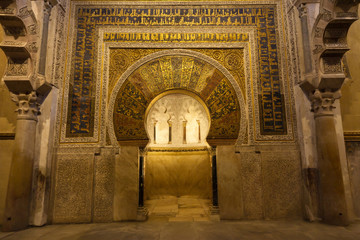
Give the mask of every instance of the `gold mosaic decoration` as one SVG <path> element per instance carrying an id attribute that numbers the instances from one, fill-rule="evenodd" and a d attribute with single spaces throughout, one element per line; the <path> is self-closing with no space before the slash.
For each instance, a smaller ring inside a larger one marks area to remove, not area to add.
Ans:
<path id="1" fill-rule="evenodd" d="M 244 56 L 243 49 L 192 49 L 193 51 L 197 51 L 212 58 L 217 61 L 229 71 L 236 81 L 240 87 L 243 96 L 245 101 L 246 101 L 245 77 L 244 68 Z"/>
<path id="2" fill-rule="evenodd" d="M 108 99 L 116 83 L 120 77 L 127 69 L 127 68 L 140 59 L 152 53 L 163 50 L 161 49 L 142 49 L 137 48 L 133 49 L 111 49 L 110 54 L 109 80 L 109 84 Z"/>
<path id="3" fill-rule="evenodd" d="M 229 71 L 237 82 L 241 90 L 246 102 L 245 78 L 244 69 L 244 56 L 243 49 L 190 49 L 199 52 L 212 58 L 217 61 Z M 136 48 L 132 49 L 111 49 L 110 56 L 109 83 L 109 97 L 117 81 L 126 70 L 130 66 L 140 59 L 152 53 L 164 50 L 165 49 L 147 49 Z M 192 67 L 194 63 L 192 59 L 183 59 L 183 62 L 175 64 L 182 64 L 183 73 L 180 86 L 176 87 L 183 87 L 189 83 Z M 211 72 L 213 68 L 208 65 L 206 65 L 207 70 L 202 72 L 206 74 L 200 76 L 199 81 L 196 87 L 195 91 L 201 91 L 205 86 L 206 79 Z M 175 78 L 180 76 L 178 73 L 173 76 Z M 177 82 L 176 78 L 174 82 Z"/>
<path id="4" fill-rule="evenodd" d="M 212 121 L 209 133 L 208 138 L 213 139 L 237 139 L 240 128 L 240 108 L 235 91 L 231 84 L 221 72 L 213 66 L 203 60 L 189 56 L 174 55 L 161 57 L 152 60 L 139 67 L 128 77 L 119 90 L 115 103 L 114 116 L 114 125 L 116 137 L 119 141 L 140 140 L 147 140 L 144 123 L 145 121 L 145 111 L 152 100 L 158 95 L 166 91 L 176 89 L 182 89 L 190 91 L 198 95 L 206 104 L 209 110 Z M 112 68 L 111 73 L 112 84 L 111 89 L 113 89 L 115 76 L 121 72 L 121 66 L 116 71 Z M 123 54 L 122 49 L 117 49 L 112 56 L 120 56 L 117 54 Z M 128 66 L 122 59 L 117 63 Z M 127 55 L 125 60 L 135 59 Z"/>
<path id="5" fill-rule="evenodd" d="M 97 89 L 95 65 L 98 36 L 98 30 L 103 27 L 118 28 L 117 32 L 105 32 L 102 41 L 106 43 L 127 43 L 130 47 L 132 42 L 138 44 L 155 42 L 162 43 L 231 43 L 249 42 L 249 34 L 237 32 L 237 28 L 250 28 L 255 30 L 255 46 L 258 75 L 256 80 L 258 102 L 254 103 L 258 106 L 258 120 L 260 127 L 260 135 L 287 135 L 287 125 L 284 94 L 282 88 L 283 82 L 281 71 L 279 44 L 282 37 L 278 35 L 281 30 L 279 23 L 279 5 L 266 2 L 255 4 L 230 4 L 220 5 L 214 4 L 196 5 L 182 4 L 176 7 L 172 4 L 158 5 L 134 5 L 130 2 L 126 4 L 89 4 L 74 4 L 75 33 L 71 44 L 73 53 L 71 59 L 70 81 L 66 130 L 66 137 L 93 137 L 95 125 L 94 113 L 97 108 L 95 94 Z M 231 54 L 223 56 L 223 65 L 232 71 L 234 75 L 240 70 L 235 67 L 243 60 L 236 52 Z M 139 32 L 129 31 L 121 32 L 122 27 L 132 28 L 147 27 L 150 31 Z M 175 63 L 165 62 L 153 65 L 154 69 L 173 67 Z M 177 74 L 165 76 L 165 83 L 167 87 L 172 86 L 171 80 L 178 78 Z M 196 27 L 206 27 L 215 29 L 209 33 L 201 33 L 194 31 Z M 126 66 L 132 63 L 131 55 L 127 55 L 118 61 Z M 168 33 L 166 29 L 175 27 L 187 28 L 185 32 Z M 223 32 L 225 26 L 233 28 L 236 32 L 230 33 Z M 236 77 L 244 93 L 244 86 L 241 82 L 242 77 Z M 191 84 L 192 80 L 184 79 L 184 85 Z M 217 52 L 214 56 L 221 58 L 221 53 Z M 194 62 L 193 68 L 201 67 Z M 149 28 L 157 29 L 162 32 L 153 31 Z"/>

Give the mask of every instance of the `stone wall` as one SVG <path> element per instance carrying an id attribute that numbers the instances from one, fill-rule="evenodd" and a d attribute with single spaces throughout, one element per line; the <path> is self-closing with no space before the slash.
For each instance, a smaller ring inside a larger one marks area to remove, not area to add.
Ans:
<path id="1" fill-rule="evenodd" d="M 218 146 L 218 177 L 220 214 L 222 219 L 263 219 L 300 218 L 303 204 L 309 220 L 315 220 L 318 215 L 317 203 L 317 177 L 318 172 L 314 121 L 309 102 L 298 86 L 294 87 L 293 82 L 300 82 L 298 65 L 307 65 L 298 63 L 295 34 L 293 30 L 295 18 L 293 5 L 288 9 L 278 1 L 268 1 L 265 5 L 256 1 L 252 2 L 260 11 L 243 11 L 244 8 L 252 8 L 251 3 L 245 6 L 225 3 L 221 8 L 229 8 L 221 18 L 210 15 L 213 20 L 196 26 L 181 10 L 177 14 L 185 20 L 164 30 L 159 20 L 153 21 L 154 39 L 149 43 L 145 38 L 137 42 L 129 36 L 150 36 L 148 26 L 143 22 L 133 22 L 140 25 L 134 30 L 130 22 L 120 26 L 111 20 L 123 14 L 127 20 L 142 11 L 160 10 L 164 16 L 168 13 L 156 5 L 145 3 L 144 9 L 135 12 L 129 4 L 129 11 L 123 11 L 121 2 L 114 4 L 93 3 L 95 11 L 87 9 L 87 3 L 73 3 L 84 10 L 74 11 L 65 17 L 66 1 L 61 1 L 64 5 L 52 14 L 48 62 L 46 76 L 55 87 L 41 107 L 42 115 L 38 117 L 33 184 L 32 215 L 29 224 L 42 225 L 47 222 L 58 223 L 101 222 L 128 220 L 136 220 L 138 207 L 138 146 L 118 146 L 112 121 L 116 95 L 124 97 L 120 88 L 125 88 L 124 80 L 147 62 L 162 58 L 166 60 L 170 56 L 190 57 L 215 68 L 220 72 L 214 80 L 227 79 L 234 89 L 232 93 L 241 110 L 235 110 L 242 119 L 234 134 L 237 146 Z M 350 28 L 348 40 L 351 50 L 347 55 L 348 69 L 353 78 L 345 83 L 341 100 L 342 122 L 339 116 L 339 107 L 336 101 L 336 117 L 337 141 L 341 154 L 341 163 L 346 190 L 347 204 L 352 206 L 350 194 L 355 202 L 354 211 L 359 218 L 360 184 L 360 146 L 359 141 L 349 140 L 346 145 L 347 159 L 346 164 L 342 125 L 346 136 L 360 137 L 360 71 L 358 67 L 360 31 L 360 21 Z M 15 131 L 15 107 L 3 82 L 0 82 L 0 217 L 3 213 Z M 263 57 L 271 59 L 274 77 L 268 79 L 266 73 L 270 64 L 255 57 L 270 49 L 259 43 L 265 40 L 257 39 L 260 32 L 270 33 L 265 43 L 273 41 L 269 54 Z M 100 32 L 90 32 L 82 39 L 76 34 L 84 30 L 81 19 L 93 19 L 86 24 L 98 23 L 94 28 Z M 193 37 L 216 36 L 213 40 L 187 42 L 189 34 L 177 27 L 182 24 L 193 31 Z M 127 93 L 133 92 L 134 99 L 139 97 L 137 88 L 145 87 L 144 82 L 134 77 Z M 182 70 L 170 64 L 176 71 L 168 70 L 167 80 L 174 83 Z M 62 32 L 65 28 L 63 23 L 69 27 L 67 55 L 61 54 L 65 46 Z M 244 17 L 257 21 L 257 26 L 238 21 L 245 12 Z M 0 77 L 5 67 L 6 57 L 0 52 Z M 228 117 L 211 126 L 230 126 Z M 238 31 L 241 36 L 236 40 L 223 40 L 223 36 L 234 36 Z M 181 38 L 166 41 L 158 40 L 170 34 Z M 181 2 L 182 7 L 196 10 L 199 6 Z M 267 30 L 261 28 L 260 20 L 265 17 L 268 21 Z M 92 55 L 88 63 L 82 52 L 90 50 Z M 193 76 L 208 82 L 205 74 L 201 75 L 194 72 Z M 130 107 L 126 106 L 121 113 L 127 118 Z M 224 90 L 219 88 L 217 99 L 225 100 L 221 94 Z M 119 29 L 129 38 L 119 39 Z M 226 15 L 231 11 L 238 11 L 239 16 Z M 194 81 L 190 90 L 202 86 Z M 84 70 L 89 71 L 81 77 L 77 73 Z M 196 182 L 201 181 L 193 176 L 186 176 Z M 82 67 L 73 68 L 74 63 L 81 63 Z M 152 83 L 153 77 L 141 79 Z M 148 96 L 155 97 L 159 92 L 154 91 Z M 120 122 L 123 129 L 131 126 Z M 200 20 L 203 16 L 194 14 L 195 18 Z M 93 49 L 79 45 L 90 44 Z M 163 74 L 164 70 L 156 72 L 157 76 Z M 158 66 L 165 68 L 164 61 Z M 215 143 L 225 144 L 221 139 Z M 207 7 L 216 9 L 216 4 Z M 267 95 L 270 88 L 273 96 Z M 71 19 L 68 25 L 64 19 Z M 78 55 L 75 49 L 82 49 Z M 232 105 L 225 101 L 224 106 Z M 119 11 L 113 16 L 109 13 Z M 173 17 L 168 15 L 165 21 Z M 141 118 L 138 123 L 143 126 Z M 301 179 L 302 170 L 305 177 Z M 300 150 L 303 154 L 300 161 Z M 175 58 L 169 62 L 175 63 Z"/>
<path id="2" fill-rule="evenodd" d="M 64 149 L 59 149 L 54 160 L 52 186 L 50 218 L 49 221 L 55 223 L 63 223 L 98 222 L 108 222 L 113 220 L 113 211 L 115 160 L 115 153 L 113 148 L 66 148 Z"/>
<path id="3" fill-rule="evenodd" d="M 360 110 L 359 106 L 360 102 L 360 70 L 359 66 L 360 48 L 359 42 L 360 40 L 360 21 L 356 21 L 350 28 L 349 30 L 347 39 L 350 50 L 346 55 L 346 59 L 351 77 L 352 78 L 347 80 L 342 88 L 341 106 L 341 110 L 343 122 L 343 127 L 345 132 L 360 132 Z"/>
<path id="4" fill-rule="evenodd" d="M 206 199 L 210 199 L 211 195 L 211 174 L 210 157 L 208 151 L 184 152 L 173 152 L 172 151 L 164 152 L 148 152 L 145 161 L 145 199 L 153 199 L 160 198 L 165 195 L 169 195 L 177 197 L 184 196 L 192 196 L 196 198 Z"/>
<path id="5" fill-rule="evenodd" d="M 292 218 L 301 218 L 302 214 L 301 209 L 301 188 L 300 153 L 296 145 L 291 146 L 271 145 L 273 146 L 240 147 L 236 149 L 232 146 L 218 146 L 217 151 L 218 181 L 219 201 L 220 215 L 221 219 L 269 219 Z"/>
<path id="6" fill-rule="evenodd" d="M 360 40 L 360 21 L 357 21 L 350 27 L 347 39 L 350 50 L 346 55 L 346 59 L 348 66 L 348 68 L 351 78 L 346 80 L 344 85 L 342 88 L 342 96 L 340 101 L 341 105 L 341 113 L 345 138 L 347 161 L 349 172 L 351 190 L 354 206 L 354 212 L 357 218 L 360 218 L 360 204 L 359 206 L 360 198 L 360 154 L 360 110 L 359 106 L 360 102 L 360 70 L 359 66 L 360 48 L 359 42 Z"/>
<path id="7" fill-rule="evenodd" d="M 175 11 L 163 20 L 169 21 L 166 27 L 156 18 L 168 16 L 167 4 L 145 3 L 141 10 L 134 11 L 132 4 L 126 3 L 128 10 L 123 10 L 122 1 L 113 4 L 96 2 L 91 8 L 85 3 L 72 2 L 74 11 L 70 13 L 69 29 L 65 76 L 61 90 L 63 99 L 59 100 L 56 129 L 57 149 L 53 163 L 51 209 L 53 223 L 76 222 L 135 220 L 138 202 L 138 146 L 146 144 L 146 136 L 137 138 L 138 130 L 144 128 L 143 115 L 150 101 L 166 90 L 179 89 L 196 93 L 203 99 L 213 116 L 210 129 L 215 129 L 220 135 L 213 140 L 214 145 L 231 143 L 233 147 L 218 149 L 219 158 L 218 166 L 220 211 L 223 219 L 254 219 L 296 217 L 301 216 L 300 188 L 301 184 L 300 177 L 301 168 L 298 148 L 294 146 L 297 138 L 296 118 L 293 114 L 294 104 L 292 88 L 294 79 L 298 78 L 296 53 L 293 26 L 293 16 L 286 16 L 290 11 L 282 11 L 287 7 L 278 1 L 244 3 L 240 1 L 236 4 L 227 2 L 199 6 L 190 2 L 181 3 L 181 7 L 187 11 Z M 132 18 L 131 11 L 135 14 L 156 14 L 160 10 L 163 14 L 140 22 L 124 20 Z M 99 31 L 76 35 L 92 24 Z M 83 50 L 87 50 L 92 57 L 84 62 Z M 124 33 L 125 39 L 111 38 L 120 32 Z M 202 12 L 207 7 L 210 21 L 205 19 Z M 126 138 L 115 136 L 124 130 Z M 187 23 L 188 12 L 194 20 Z M 166 39 L 165 36 L 175 36 L 180 39 Z M 149 25 L 151 23 L 153 35 L 149 35 Z M 82 43 L 94 46 L 93 48 L 83 47 Z M 107 148 L 114 149 L 107 153 L 103 152 Z M 170 20 L 178 14 L 180 18 Z M 260 22 L 267 18 L 265 25 Z M 147 36 L 151 36 L 151 41 L 146 40 Z M 133 24 L 138 24 L 135 32 Z M 234 36 L 243 36 L 235 40 Z M 267 33 L 260 38 L 261 33 Z M 205 36 L 215 36 L 209 39 Z M 269 49 L 269 42 L 273 43 Z M 271 61 L 271 75 L 269 67 Z"/>
<path id="8" fill-rule="evenodd" d="M 103 222 L 129 220 L 136 220 L 138 207 L 138 160 L 139 154 L 137 146 L 122 146 L 118 155 L 115 148 L 96 148 L 59 149 L 54 165 L 54 170 L 52 202 L 52 215 L 50 221 L 54 223 Z M 218 191 L 220 214 L 221 219 L 280 219 L 285 218 L 300 219 L 302 215 L 301 202 L 301 171 L 300 154 L 297 145 L 271 145 L 267 146 L 253 146 L 245 147 L 217 146 Z M 203 194 L 197 193 L 200 197 L 210 198 L 210 164 L 207 171 L 196 171 L 196 177 L 192 176 L 190 172 L 183 169 L 173 168 L 168 164 L 158 164 L 156 169 L 145 168 L 145 195 L 150 198 L 161 192 L 160 185 L 151 186 L 157 178 L 164 178 L 163 184 L 168 190 L 181 191 L 181 182 L 186 183 L 189 188 L 205 184 L 205 179 L 209 190 L 203 189 Z M 206 170 L 199 158 L 196 154 L 187 154 L 187 160 L 199 163 L 202 170 Z M 182 178 L 172 182 L 165 179 L 167 174 L 173 176 L 170 172 L 177 170 Z M 169 161 L 183 158 L 183 155 L 167 155 L 163 154 L 160 159 Z M 154 161 L 160 156 L 151 152 L 146 161 Z M 201 179 L 199 175 L 208 175 Z M 187 163 L 190 167 L 194 165 Z M 166 170 L 167 166 L 171 168 Z"/>
<path id="9" fill-rule="evenodd" d="M 113 221 L 132 220 L 136 220 L 139 195 L 138 162 L 139 154 L 138 147 L 132 146 L 125 146 L 120 149 L 120 153 L 116 156 L 115 163 L 115 178 L 113 179 L 115 187 L 114 188 L 114 216 Z"/>

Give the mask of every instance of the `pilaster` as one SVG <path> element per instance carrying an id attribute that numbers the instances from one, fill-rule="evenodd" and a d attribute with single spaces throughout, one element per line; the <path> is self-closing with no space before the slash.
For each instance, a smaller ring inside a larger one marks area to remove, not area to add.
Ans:
<path id="1" fill-rule="evenodd" d="M 17 122 L 15 138 L 15 143 L 11 166 L 4 214 L 3 229 L 5 231 L 10 231 L 19 230 L 27 227 L 29 223 L 30 208 L 32 184 L 32 177 L 34 161 L 34 152 L 37 117 L 39 110 L 38 98 L 35 92 L 32 92 L 28 94 L 12 94 L 12 100 L 15 101 L 18 107 L 17 111 Z"/>
<path id="2" fill-rule="evenodd" d="M 33 172 L 38 147 L 36 147 L 38 114 L 39 114 L 39 107 L 52 89 L 51 81 L 45 77 L 45 73 L 49 18 L 52 7 L 58 3 L 56 0 L 46 0 L 42 1 L 38 1 L 34 4 L 29 1 L 11 1 L 9 10 L 5 11 L 0 11 L 0 22 L 5 30 L 5 34 L 1 43 L 0 47 L 7 56 L 8 62 L 3 80 L 11 93 L 12 99 L 17 105 L 17 121 L 15 143 L 15 148 L 13 153 L 6 202 L 6 207 L 3 226 L 3 231 L 12 231 L 26 228 L 29 224 L 31 212 L 31 200 L 33 195 L 37 195 L 37 190 L 32 193 L 33 185 L 33 174 L 38 175 L 38 171 Z M 38 9 L 42 9 L 43 14 L 39 14 Z M 52 144 L 47 147 L 52 149 Z M 43 22 L 43 26 L 38 24 Z"/>
<path id="3" fill-rule="evenodd" d="M 317 89 L 311 96 L 310 98 L 312 102 L 312 109 L 314 112 L 316 131 L 318 152 L 319 162 L 318 160 L 319 176 L 320 208 L 322 218 L 324 222 L 337 225 L 348 225 L 350 220 L 346 196 L 345 184 L 343 177 L 343 171 L 341 163 L 343 157 L 337 138 L 336 127 L 334 119 L 334 101 L 340 97 L 339 91 L 333 92 L 329 90 L 321 91 Z"/>

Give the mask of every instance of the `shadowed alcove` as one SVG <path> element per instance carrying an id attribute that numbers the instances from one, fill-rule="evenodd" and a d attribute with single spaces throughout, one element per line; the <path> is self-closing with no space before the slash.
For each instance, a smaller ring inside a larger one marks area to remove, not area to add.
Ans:
<path id="1" fill-rule="evenodd" d="M 149 106 L 145 119 L 146 129 L 150 140 L 145 150 L 144 178 L 144 193 L 145 205 L 149 210 L 150 217 L 168 217 L 170 221 L 183 220 L 208 219 L 209 215 L 209 208 L 211 201 L 212 188 L 211 169 L 209 146 L 206 141 L 210 125 L 210 116 L 207 108 L 200 98 L 190 92 L 182 90 L 172 90 L 164 93 L 155 98 Z"/>

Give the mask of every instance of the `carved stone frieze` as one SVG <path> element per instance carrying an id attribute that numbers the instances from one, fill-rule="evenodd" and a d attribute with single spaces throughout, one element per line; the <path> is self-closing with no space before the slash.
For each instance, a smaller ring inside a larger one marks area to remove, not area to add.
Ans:
<path id="1" fill-rule="evenodd" d="M 29 59 L 16 59 L 8 58 L 8 67 L 6 73 L 7 76 L 23 76 L 27 75 L 28 71 L 28 65 Z"/>
<path id="2" fill-rule="evenodd" d="M 63 75 L 64 69 L 64 60 L 65 54 L 64 50 L 65 46 L 65 41 L 63 37 L 64 36 L 65 18 L 65 13 L 61 8 L 57 8 L 57 15 L 56 17 L 57 21 L 55 33 L 56 33 L 55 40 L 55 46 L 53 52 L 53 57 L 54 55 L 52 66 L 52 79 L 53 83 L 55 86 L 59 86 Z"/>
<path id="3" fill-rule="evenodd" d="M 342 63 L 341 62 L 341 58 L 335 57 L 324 57 L 323 60 L 323 67 L 324 73 L 342 73 L 343 71 Z"/>
<path id="4" fill-rule="evenodd" d="M 357 13 L 355 12 L 338 12 L 337 14 L 336 12 L 336 17 L 339 18 L 357 18 Z"/>
<path id="5" fill-rule="evenodd" d="M 0 8 L 0 14 L 14 14 L 15 13 L 15 9 L 11 8 Z"/>
<path id="6" fill-rule="evenodd" d="M 11 93 L 11 97 L 18 107 L 15 111 L 18 113 L 17 117 L 18 119 L 27 120 L 33 120 L 37 121 L 37 116 L 39 112 L 39 106 L 38 99 L 37 95 L 35 91 L 32 92 L 28 94 L 17 94 Z"/>

